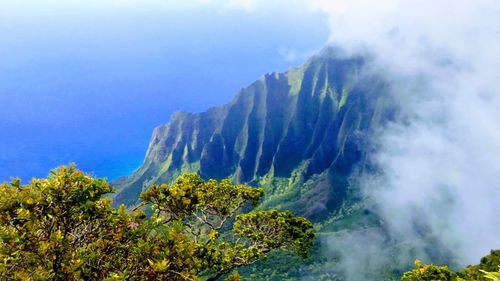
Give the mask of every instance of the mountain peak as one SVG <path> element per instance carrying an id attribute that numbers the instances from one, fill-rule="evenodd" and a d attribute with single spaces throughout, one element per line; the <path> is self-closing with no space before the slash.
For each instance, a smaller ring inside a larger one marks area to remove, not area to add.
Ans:
<path id="1" fill-rule="evenodd" d="M 328 47 L 302 65 L 283 73 L 268 73 L 244 89 L 228 104 L 199 113 L 175 112 L 168 124 L 156 128 L 152 136 L 144 164 L 120 186 L 116 201 L 122 203 L 133 204 L 141 191 L 151 183 L 170 182 L 183 172 L 197 172 L 206 178 L 231 178 L 235 181 L 253 185 L 267 185 L 269 197 L 282 197 L 286 192 L 280 192 L 279 188 L 293 190 L 295 199 L 284 204 L 289 207 L 311 217 L 330 211 L 341 202 L 347 183 L 347 177 L 364 156 L 363 149 L 359 144 L 372 128 L 384 120 L 385 104 L 382 100 L 384 85 L 380 79 L 359 74 L 363 66 L 363 59 L 359 57 L 350 58 L 342 57 L 336 48 Z M 321 203 L 319 209 L 301 207 L 300 204 L 309 204 L 311 199 Z M 315 183 L 307 190 L 300 190 L 299 185 L 314 178 Z"/>

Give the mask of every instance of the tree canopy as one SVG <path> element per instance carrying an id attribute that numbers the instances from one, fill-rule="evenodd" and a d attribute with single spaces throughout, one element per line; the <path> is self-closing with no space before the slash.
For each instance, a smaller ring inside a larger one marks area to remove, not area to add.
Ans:
<path id="1" fill-rule="evenodd" d="M 449 270 L 447 266 L 438 266 L 430 264 L 430 265 L 423 264 L 420 260 L 415 260 L 415 269 L 405 272 L 402 277 L 400 281 L 457 281 L 457 274 Z"/>
<path id="2" fill-rule="evenodd" d="M 78 170 L 73 165 L 52 171 L 47 179 L 34 179 L 27 185 L 22 185 L 18 179 L 0 185 L 0 280 L 217 280 L 241 267 L 266 258 L 269 253 L 275 251 L 285 251 L 294 253 L 304 258 L 308 256 L 315 236 L 312 223 L 291 213 L 274 210 L 243 212 L 250 209 L 263 195 L 262 189 L 233 184 L 228 180 L 217 181 L 211 180 L 205 181 L 195 174 L 183 174 L 172 184 L 153 185 L 141 194 L 142 203 L 130 211 L 125 205 L 115 209 L 109 196 L 113 189 L 104 179 L 97 179 Z M 240 279 L 236 273 L 227 278 L 234 281 Z M 147 208 L 151 208 L 151 212 L 146 215 Z"/>
<path id="3" fill-rule="evenodd" d="M 415 263 L 415 269 L 405 272 L 402 277 L 401 281 L 466 281 L 487 281 L 489 280 L 500 281 L 500 250 L 492 250 L 489 255 L 482 258 L 479 264 L 475 265 L 470 265 L 458 272 L 453 272 L 446 266 L 438 266 L 431 264 L 424 264 L 418 260 Z"/>

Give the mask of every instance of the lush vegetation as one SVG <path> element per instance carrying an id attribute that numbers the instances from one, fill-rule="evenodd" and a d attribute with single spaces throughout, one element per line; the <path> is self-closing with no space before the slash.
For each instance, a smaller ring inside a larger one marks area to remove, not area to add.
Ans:
<path id="1" fill-rule="evenodd" d="M 153 185 L 141 194 L 142 203 L 129 211 L 124 205 L 114 209 L 109 195 L 113 190 L 105 180 L 94 178 L 70 166 L 53 170 L 47 179 L 33 179 L 29 185 L 23 185 L 17 180 L 0 185 L 0 280 L 217 280 L 224 276 L 231 280 L 239 280 L 236 269 L 265 258 L 270 254 L 277 251 L 290 252 L 306 258 L 313 244 L 314 237 L 313 226 L 307 219 L 295 217 L 292 213 L 267 210 L 244 213 L 263 196 L 262 189 L 233 184 L 228 180 L 217 181 L 213 180 L 205 181 L 195 174 L 182 175 L 171 185 Z M 150 207 L 151 211 L 146 215 L 145 210 Z"/>
<path id="2" fill-rule="evenodd" d="M 425 281 L 429 280 L 442 281 L 485 281 L 489 280 L 500 281 L 500 250 L 494 250 L 488 255 L 482 258 L 478 265 L 469 266 L 459 272 L 453 272 L 446 266 L 427 265 L 418 260 L 415 263 L 415 269 L 405 272 L 400 281 Z"/>
<path id="3" fill-rule="evenodd" d="M 154 184 L 140 195 L 141 203 L 132 209 L 122 206 L 114 208 L 110 199 L 113 188 L 104 180 L 95 178 L 69 166 L 55 170 L 45 179 L 35 179 L 25 186 L 18 180 L 0 185 L 0 280 L 218 280 L 225 277 L 229 280 L 240 280 L 238 269 L 257 262 L 259 269 L 271 279 L 296 280 L 298 272 L 279 272 L 279 268 L 289 268 L 291 264 L 302 265 L 299 259 L 308 257 L 313 246 L 314 235 L 312 223 L 291 213 L 274 210 L 251 209 L 263 196 L 263 189 L 233 184 L 228 180 L 211 180 L 205 181 L 195 174 L 186 174 L 179 177 L 171 184 Z M 415 268 L 404 273 L 400 281 L 434 280 L 439 281 L 474 281 L 500 280 L 500 250 L 495 250 L 480 260 L 479 264 L 470 266 L 456 272 L 447 267 L 423 263 L 417 260 Z M 321 280 L 338 280 L 335 276 L 324 275 Z M 263 275 L 244 270 L 247 277 Z M 259 263 L 268 258 L 274 259 L 274 266 L 268 268 L 273 262 Z M 314 264 L 315 258 L 307 262 Z"/>
<path id="4" fill-rule="evenodd" d="M 482 273 L 487 272 L 494 272 L 499 270 L 500 264 L 500 250 L 492 250 L 489 255 L 483 257 L 478 265 L 469 266 L 464 269 L 459 273 L 461 277 L 466 280 L 472 280 L 485 281 L 490 280 Z"/>
<path id="5" fill-rule="evenodd" d="M 453 281 L 457 280 L 457 274 L 449 270 L 447 266 L 426 265 L 421 263 L 418 259 L 415 263 L 416 268 L 410 271 L 404 273 L 400 281 L 422 281 L 427 280 L 431 281 L 433 280 L 440 281 L 444 281 L 448 280 Z"/>

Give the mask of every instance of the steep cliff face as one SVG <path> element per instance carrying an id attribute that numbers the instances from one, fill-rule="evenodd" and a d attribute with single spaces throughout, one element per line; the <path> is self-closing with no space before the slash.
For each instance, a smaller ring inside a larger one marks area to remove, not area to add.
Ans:
<path id="1" fill-rule="evenodd" d="M 364 60 L 360 58 L 339 58 L 334 51 L 328 49 L 310 59 L 303 67 L 291 69 L 287 72 L 268 74 L 241 91 L 230 104 L 195 114 L 182 112 L 173 114 L 169 123 L 155 129 L 143 165 L 131 176 L 122 182 L 116 198 L 117 202 L 133 204 L 142 190 L 150 184 L 158 182 L 170 182 L 183 171 L 198 171 L 203 177 L 220 179 L 230 177 L 237 182 L 265 186 L 267 194 L 263 204 L 275 207 L 287 208 L 312 218 L 319 218 L 339 207 L 346 193 L 349 176 L 353 169 L 365 159 L 370 133 L 391 116 L 392 112 L 385 94 L 385 83 L 377 77 L 364 71 Z"/>

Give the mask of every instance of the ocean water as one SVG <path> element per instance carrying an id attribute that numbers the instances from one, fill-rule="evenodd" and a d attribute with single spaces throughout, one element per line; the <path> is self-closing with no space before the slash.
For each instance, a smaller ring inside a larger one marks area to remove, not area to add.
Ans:
<path id="1" fill-rule="evenodd" d="M 53 168 L 75 162 L 79 168 L 89 173 L 112 180 L 130 173 L 142 163 L 153 128 L 167 122 L 172 112 L 179 110 L 199 112 L 230 101 L 241 89 L 267 72 L 280 71 L 300 64 L 325 43 L 329 34 L 324 19 L 318 13 L 281 10 L 256 11 L 251 13 L 240 11 L 221 13 L 204 9 L 161 11 L 150 9 L 107 10 L 103 8 L 77 8 L 67 4 L 51 10 L 50 4 L 41 7 L 11 3 L 0 11 L 0 142 L 0 183 L 19 176 L 25 183 L 34 177 L 45 177 Z"/>

